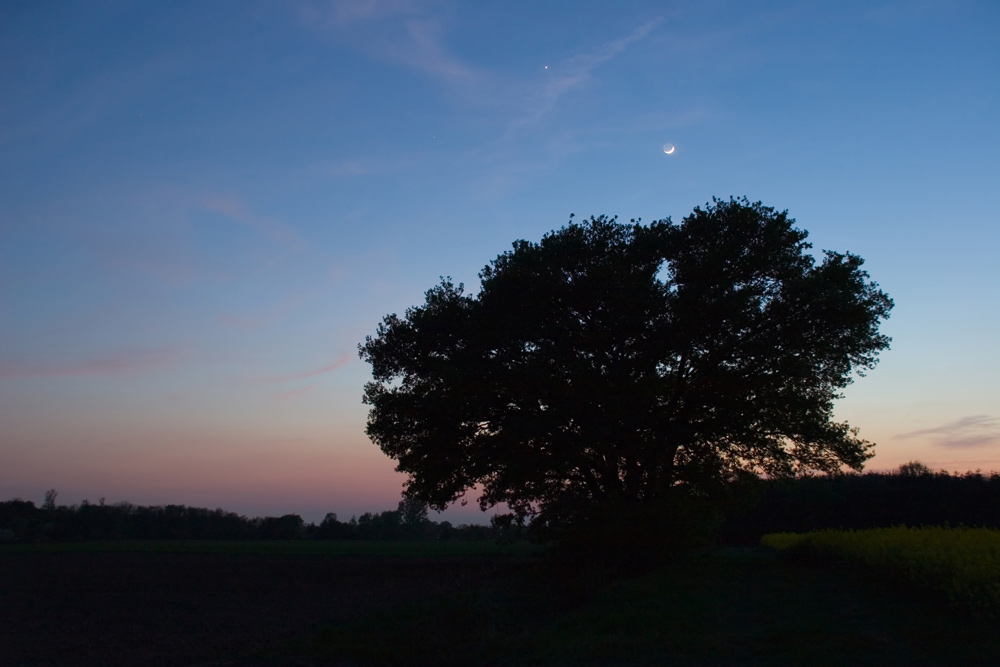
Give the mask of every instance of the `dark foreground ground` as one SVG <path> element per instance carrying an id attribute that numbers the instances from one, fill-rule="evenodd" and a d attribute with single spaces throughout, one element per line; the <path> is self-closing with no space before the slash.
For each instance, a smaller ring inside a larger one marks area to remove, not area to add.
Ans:
<path id="1" fill-rule="evenodd" d="M 224 554 L 127 553 L 44 553 L 0 554 L 0 665 L 196 665 L 252 655 L 255 650 L 325 625 L 349 624 L 370 615 L 460 591 L 473 590 L 496 578 L 500 569 L 508 577 L 520 564 L 488 557 L 376 557 Z"/>
<path id="2" fill-rule="evenodd" d="M 595 571 L 570 576 L 552 571 L 531 556 L 372 556 L 205 553 L 114 552 L 12 553 L 0 550 L 0 666 L 146 665 L 219 667 L 241 665 L 264 667 L 385 664 L 440 665 L 661 665 L 1000 665 L 1000 643 L 993 623 L 968 616 L 912 591 L 903 591 L 857 574 L 786 562 L 762 550 L 717 550 L 682 558 L 659 573 L 621 581 Z"/>

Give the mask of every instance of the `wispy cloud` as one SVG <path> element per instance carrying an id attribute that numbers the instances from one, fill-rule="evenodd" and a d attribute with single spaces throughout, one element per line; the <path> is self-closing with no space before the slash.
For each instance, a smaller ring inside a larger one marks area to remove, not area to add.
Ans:
<path id="1" fill-rule="evenodd" d="M 522 95 L 525 102 L 525 116 L 515 125 L 523 125 L 536 121 L 553 109 L 562 97 L 573 90 L 586 86 L 594 79 L 593 71 L 626 50 L 631 45 L 642 40 L 661 22 L 663 18 L 656 18 L 636 28 L 630 35 L 603 43 L 595 49 L 572 56 L 561 62 L 556 63 L 549 69 L 551 77 L 543 83 L 526 85 Z"/>
<path id="2" fill-rule="evenodd" d="M 359 22 L 386 19 L 415 14 L 421 11 L 421 4 L 412 0 L 332 0 L 321 4 L 309 3 L 301 6 L 301 10 L 306 17 L 313 20 L 325 20 L 337 26 L 346 26 Z"/>
<path id="3" fill-rule="evenodd" d="M 481 74 L 450 52 L 446 45 L 446 21 L 435 13 L 440 3 L 409 0 L 361 0 L 357 2 L 307 3 L 300 5 L 299 12 L 306 23 L 330 31 L 346 42 L 375 58 L 448 79 L 473 80 Z"/>
<path id="4" fill-rule="evenodd" d="M 302 395 L 310 391 L 319 385 L 321 383 L 314 383 L 305 387 L 288 391 L 277 395 L 274 398 L 275 401 L 281 401 L 291 399 Z"/>
<path id="5" fill-rule="evenodd" d="M 418 157 L 412 156 L 386 155 L 382 156 L 369 156 L 327 160 L 320 163 L 314 168 L 324 174 L 335 176 L 362 176 L 379 175 L 403 171 L 412 167 L 419 163 Z"/>
<path id="6" fill-rule="evenodd" d="M 409 19 L 405 24 L 408 40 L 404 41 L 394 51 L 399 61 L 415 68 L 454 80 L 472 80 L 482 75 L 448 51 L 444 40 L 445 28 L 441 21 L 434 19 Z"/>
<path id="7" fill-rule="evenodd" d="M 328 265 L 331 261 L 286 222 L 261 214 L 240 195 L 162 183 L 122 192 L 110 205 L 98 199 L 76 203 L 78 211 L 68 212 L 64 202 L 52 213 L 53 236 L 64 235 L 74 243 L 73 248 L 85 249 L 101 267 L 128 276 L 130 281 L 138 277 L 151 278 L 170 287 L 188 288 L 202 282 L 232 282 L 250 272 L 281 267 L 301 272 L 314 267 L 318 261 Z M 218 235 L 203 235 L 198 227 L 206 222 L 205 212 L 213 214 L 206 223 L 223 228 L 243 227 L 252 230 L 238 247 L 218 242 Z M 80 224 L 76 219 L 92 219 L 94 223 Z"/>
<path id="8" fill-rule="evenodd" d="M 302 309 L 312 298 L 314 294 L 298 293 L 286 296 L 276 305 L 269 307 L 249 316 L 228 312 L 219 316 L 219 320 L 227 326 L 248 331 L 257 330 L 281 322 L 290 315 Z"/>
<path id="9" fill-rule="evenodd" d="M 1000 459 L 993 458 L 991 459 L 971 459 L 963 458 L 959 460 L 941 461 L 930 461 L 926 464 L 933 469 L 942 468 L 958 471 L 967 470 L 965 471 L 973 470 L 973 466 L 980 469 L 996 469 L 1000 463 Z"/>
<path id="10" fill-rule="evenodd" d="M 969 448 L 1000 444 L 1000 419 L 992 415 L 972 415 L 935 427 L 913 431 L 895 436 L 899 439 L 928 438 L 933 441 L 936 445 L 955 448 Z"/>
<path id="11" fill-rule="evenodd" d="M 450 102 L 461 109 L 462 125 L 478 111 L 478 139 L 454 160 L 483 167 L 487 173 L 474 188 L 490 196 L 501 196 L 533 174 L 564 162 L 568 156 L 583 151 L 588 143 L 579 137 L 586 125 L 575 124 L 571 130 L 549 122 L 567 107 L 567 100 L 599 83 L 602 68 L 648 37 L 665 21 L 661 16 L 634 24 L 634 29 L 609 33 L 604 41 L 590 41 L 549 61 L 538 60 L 538 66 L 527 73 L 522 69 L 507 71 L 492 68 L 455 49 L 469 41 L 467 34 L 462 41 L 451 39 L 459 31 L 461 14 L 449 12 L 448 3 L 429 1 L 377 0 L 348 3 L 308 4 L 303 17 L 310 30 L 368 58 L 426 74 L 441 84 Z M 390 156 L 347 156 L 324 164 L 325 173 L 338 178 L 365 176 L 413 169 L 415 164 L 426 165 L 433 155 L 408 156 L 394 153 Z M 531 161 L 523 159 L 523 141 L 530 137 L 534 151 Z M 543 128 L 546 135 L 535 138 L 534 133 Z M 602 133 L 607 127 L 606 119 L 601 126 Z"/>
<path id="12" fill-rule="evenodd" d="M 39 85 L 20 90 L 24 98 L 18 105 L 9 105 L 0 116 L 4 122 L 0 123 L 0 145 L 20 141 L 36 155 L 39 151 L 57 147 L 81 132 L 106 121 L 115 114 L 142 98 L 143 94 L 165 78 L 183 68 L 188 62 L 187 57 L 170 53 L 150 60 L 133 62 L 83 77 L 69 84 L 65 90 L 61 88 L 58 96 L 51 96 L 45 86 Z M 20 118 L 11 116 L 9 112 L 18 108 L 32 111 Z"/>
<path id="13" fill-rule="evenodd" d="M 470 64 L 448 47 L 449 29 L 452 25 L 439 2 L 407 0 L 362 0 L 358 2 L 334 2 L 326 5 L 306 4 L 299 11 L 310 26 L 320 26 L 344 42 L 374 58 L 433 75 L 451 85 L 466 100 L 479 104 L 509 106 L 512 102 L 520 107 L 516 124 L 523 125 L 539 119 L 553 109 L 566 94 L 589 84 L 594 78 L 594 71 L 649 35 L 663 19 L 658 17 L 635 28 L 630 34 L 610 40 L 551 64 L 541 80 L 511 79 L 501 74 Z"/>
<path id="14" fill-rule="evenodd" d="M 207 210 L 222 214 L 235 222 L 245 225 L 259 232 L 293 250 L 301 251 L 307 249 L 307 244 L 295 230 L 287 224 L 269 217 L 259 215 L 249 210 L 238 197 L 232 195 L 217 194 L 201 197 L 200 204 Z"/>
<path id="15" fill-rule="evenodd" d="M 49 378 L 95 375 L 116 375 L 149 372 L 164 368 L 182 356 L 183 350 L 178 347 L 140 350 L 134 349 L 125 349 L 117 350 L 105 355 L 80 361 L 57 363 L 37 363 L 19 364 L 0 361 L 0 379 Z"/>
<path id="16" fill-rule="evenodd" d="M 174 287 L 186 287 L 193 283 L 205 270 L 191 245 L 186 238 L 174 233 L 152 233 L 144 235 L 138 233 L 104 234 L 88 231 L 86 241 L 93 246 L 95 254 L 101 263 L 113 269 L 145 274 Z"/>
<path id="17" fill-rule="evenodd" d="M 334 371 L 346 365 L 351 360 L 352 355 L 345 353 L 332 363 L 315 370 L 261 378 L 263 382 L 278 383 L 299 380 L 317 376 Z"/>

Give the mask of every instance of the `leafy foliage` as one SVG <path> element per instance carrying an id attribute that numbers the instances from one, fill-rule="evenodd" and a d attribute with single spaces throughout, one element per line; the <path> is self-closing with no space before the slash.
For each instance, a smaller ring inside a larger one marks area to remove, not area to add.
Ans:
<path id="1" fill-rule="evenodd" d="M 479 484 L 483 508 L 505 503 L 521 516 L 541 514 L 556 521 L 594 515 L 596 508 L 656 507 L 672 501 L 678 487 L 704 493 L 743 474 L 785 476 L 806 472 L 862 468 L 872 449 L 848 424 L 832 422 L 832 403 L 856 373 L 872 368 L 890 340 L 877 331 L 881 320 L 887 318 L 893 302 L 864 273 L 860 256 L 826 251 L 819 262 L 788 214 L 742 199 L 716 200 L 676 224 L 667 219 L 646 225 L 601 216 L 551 232 L 538 243 L 520 240 L 481 271 L 481 291 L 473 298 L 448 278 L 426 292 L 425 304 L 386 317 L 358 349 L 372 367 L 373 381 L 365 386 L 364 401 L 371 406 L 366 433 L 409 476 L 407 492 L 440 509 Z"/>

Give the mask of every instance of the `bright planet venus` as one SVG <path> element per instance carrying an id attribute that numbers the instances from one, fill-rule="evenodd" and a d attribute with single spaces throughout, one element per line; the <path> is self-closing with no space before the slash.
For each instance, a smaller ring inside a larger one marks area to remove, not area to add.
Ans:
<path id="1" fill-rule="evenodd" d="M 665 154 L 670 154 L 674 153 L 675 149 L 674 145 L 670 143 L 665 143 L 663 146 L 663 150 Z"/>

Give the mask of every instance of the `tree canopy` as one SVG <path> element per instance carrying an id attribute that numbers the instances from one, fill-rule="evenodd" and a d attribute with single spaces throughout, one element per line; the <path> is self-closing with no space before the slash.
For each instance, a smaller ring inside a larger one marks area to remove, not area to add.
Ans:
<path id="1" fill-rule="evenodd" d="M 364 400 L 370 407 L 367 434 L 408 475 L 407 492 L 440 510 L 475 486 L 480 488 L 483 509 L 503 502 L 522 515 L 559 511 L 559 507 L 639 506 L 661 502 L 677 487 L 697 489 L 747 473 L 781 476 L 862 468 L 874 447 L 846 423 L 833 421 L 833 403 L 855 375 L 873 367 L 890 340 L 878 330 L 894 304 L 863 269 L 858 255 L 829 251 L 814 257 L 806 234 L 786 212 L 732 197 L 697 208 L 678 225 L 668 218 L 646 225 L 602 216 L 568 224 L 535 242 L 519 240 L 482 270 L 479 294 L 469 295 L 448 277 L 426 292 L 425 303 L 386 317 L 359 348 L 360 357 L 372 365 L 373 380 L 365 386 Z"/>

